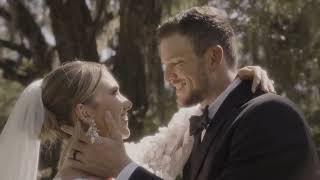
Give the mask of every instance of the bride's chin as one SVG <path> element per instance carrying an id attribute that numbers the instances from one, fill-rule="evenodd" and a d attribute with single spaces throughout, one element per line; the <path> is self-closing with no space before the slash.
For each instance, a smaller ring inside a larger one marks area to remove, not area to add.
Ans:
<path id="1" fill-rule="evenodd" d="M 122 139 L 124 140 L 129 138 L 130 136 L 130 130 L 126 131 L 128 132 L 122 133 Z"/>

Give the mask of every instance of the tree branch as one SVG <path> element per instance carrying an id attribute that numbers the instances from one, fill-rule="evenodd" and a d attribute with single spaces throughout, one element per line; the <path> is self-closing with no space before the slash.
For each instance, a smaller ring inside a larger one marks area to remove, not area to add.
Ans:
<path id="1" fill-rule="evenodd" d="M 2 7 L 0 7 L 0 16 L 7 20 L 8 21 L 12 20 L 11 19 L 11 16 L 9 12 Z"/>
<path id="2" fill-rule="evenodd" d="M 32 54 L 32 53 L 29 49 L 28 50 L 25 46 L 16 44 L 9 41 L 4 40 L 0 39 L 0 47 L 5 47 L 10 49 L 16 51 L 22 55 L 28 58 L 31 58 Z"/>
<path id="3" fill-rule="evenodd" d="M 97 9 L 97 14 L 93 22 L 94 22 L 94 24 L 98 23 L 100 20 L 106 7 L 106 0 L 99 0 L 101 1 L 97 1 L 97 7 L 98 11 Z"/>
<path id="4" fill-rule="evenodd" d="M 1 58 L 3 59 L 0 59 L 0 68 L 2 69 L 3 73 L 3 77 L 9 80 L 11 80 L 19 82 L 24 85 L 26 85 L 32 81 L 33 75 L 31 74 L 19 74 L 18 68 L 19 64 L 18 62 L 12 59 L 5 58 Z"/>
<path id="5" fill-rule="evenodd" d="M 50 9 L 50 14 L 53 32 L 55 37 L 57 49 L 59 56 L 60 61 L 63 62 L 77 58 L 93 61 L 99 61 L 99 56 L 97 51 L 96 38 L 93 34 L 93 23 L 91 15 L 89 10 L 86 4 L 85 0 L 70 1 L 66 1 L 64 4 L 63 1 L 59 1 L 47 0 L 47 3 Z"/>
<path id="6" fill-rule="evenodd" d="M 104 25 L 114 18 L 114 15 L 111 13 L 106 11 L 106 9 L 107 1 L 105 0 L 99 0 L 101 1 L 97 1 L 97 14 L 94 20 L 93 21 L 93 36 L 96 36 L 100 32 Z"/>
<path id="7" fill-rule="evenodd" d="M 30 49 L 32 52 L 32 60 L 37 68 L 38 74 L 37 76 L 40 76 L 51 69 L 51 58 L 47 56 L 48 46 L 38 24 L 36 23 L 34 18 L 28 9 L 26 8 L 21 0 L 7 0 L 8 3 L 12 13 L 12 18 L 14 22 L 15 27 L 29 40 L 30 44 Z"/>

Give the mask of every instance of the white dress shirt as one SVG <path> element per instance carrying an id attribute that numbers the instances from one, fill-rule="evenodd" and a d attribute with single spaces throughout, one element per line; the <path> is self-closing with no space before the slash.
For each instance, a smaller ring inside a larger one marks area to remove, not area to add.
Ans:
<path id="1" fill-rule="evenodd" d="M 209 112 L 208 118 L 210 119 L 214 119 L 213 118 L 220 107 L 225 100 L 226 98 L 232 90 L 236 88 L 241 82 L 242 81 L 238 78 L 236 79 L 218 96 L 216 100 L 214 100 L 211 104 L 210 103 L 208 108 Z M 205 128 L 202 132 L 201 137 L 201 141 L 203 140 L 205 133 L 206 135 L 206 130 Z"/>
<path id="2" fill-rule="evenodd" d="M 225 90 L 219 95 L 217 99 L 210 104 L 208 108 L 209 112 L 209 115 L 208 115 L 210 119 L 213 119 L 214 115 L 215 115 L 219 108 L 222 104 L 231 91 L 237 87 L 241 82 L 242 81 L 238 78 L 237 78 L 228 86 L 226 90 Z M 132 174 L 136 169 L 139 166 L 135 163 L 133 162 L 129 164 L 120 172 L 121 173 L 117 176 L 116 180 L 128 180 Z M 201 142 L 206 133 L 206 129 L 205 128 L 202 132 L 201 137 Z"/>
<path id="3" fill-rule="evenodd" d="M 120 173 L 117 177 L 116 180 L 128 180 L 132 174 L 136 169 L 139 166 L 136 163 L 132 162 L 126 166 Z"/>

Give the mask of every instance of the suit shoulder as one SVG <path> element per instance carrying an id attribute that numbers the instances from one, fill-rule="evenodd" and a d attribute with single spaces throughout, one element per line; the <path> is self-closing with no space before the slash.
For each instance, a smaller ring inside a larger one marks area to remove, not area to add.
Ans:
<path id="1" fill-rule="evenodd" d="M 248 105 L 244 107 L 238 116 L 235 120 L 233 124 L 238 134 L 241 134 L 247 131 L 254 132 L 253 134 L 265 137 L 266 139 L 279 140 L 291 141 L 300 140 L 307 145 L 306 141 L 310 136 L 310 130 L 308 125 L 303 116 L 296 107 L 293 102 L 292 102 L 286 98 L 273 94 L 265 94 L 251 100 L 251 101 L 247 103 Z M 294 139 L 293 135 L 298 138 Z"/>
<path id="2" fill-rule="evenodd" d="M 268 127 L 270 124 L 270 128 L 274 128 L 275 123 L 278 127 L 282 126 L 285 127 L 291 125 L 303 127 L 308 127 L 308 125 L 304 118 L 304 116 L 293 102 L 286 98 L 275 94 L 268 93 L 257 97 L 249 101 L 243 106 L 241 111 L 238 117 L 235 121 L 241 124 L 248 124 L 246 123 L 264 126 Z M 287 129 L 289 128 L 284 128 Z"/>
<path id="3" fill-rule="evenodd" d="M 247 110 L 254 110 L 263 109 L 264 111 L 273 110 L 277 111 L 286 110 L 286 112 L 295 112 L 299 114 L 300 115 L 302 115 L 296 104 L 287 98 L 285 97 L 270 93 L 266 93 L 266 94 L 261 95 L 247 102 L 245 106 L 247 107 Z"/>

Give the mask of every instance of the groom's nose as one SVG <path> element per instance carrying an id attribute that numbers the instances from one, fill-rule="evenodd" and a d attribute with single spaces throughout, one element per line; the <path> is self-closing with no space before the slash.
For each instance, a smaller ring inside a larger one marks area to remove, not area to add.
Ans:
<path id="1" fill-rule="evenodd" d="M 164 77 L 166 82 L 167 81 L 172 84 L 173 81 L 177 79 L 177 75 L 174 71 L 173 68 L 168 66 L 165 70 L 164 73 Z"/>

